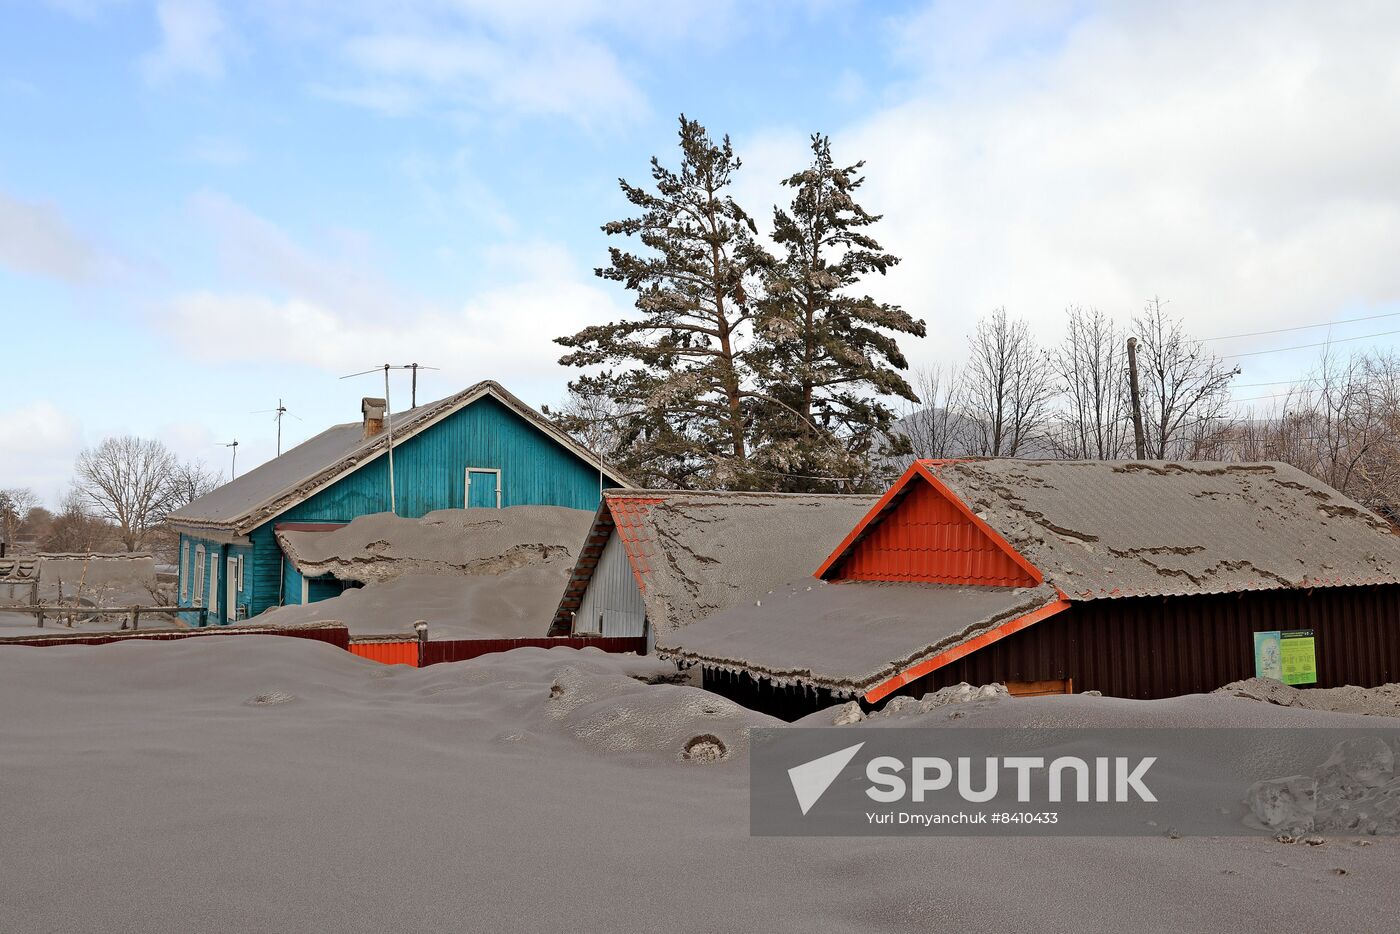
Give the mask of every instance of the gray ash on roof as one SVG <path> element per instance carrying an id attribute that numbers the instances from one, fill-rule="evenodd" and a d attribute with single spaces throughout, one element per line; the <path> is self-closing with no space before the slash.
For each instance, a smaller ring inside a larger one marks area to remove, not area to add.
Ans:
<path id="1" fill-rule="evenodd" d="M 368 583 L 390 580 L 406 574 L 497 575 L 527 566 L 560 565 L 567 570 L 591 521 L 591 512 L 554 506 L 517 506 L 500 509 L 461 509 L 432 511 L 419 519 L 403 518 L 387 512 L 358 517 L 345 526 L 330 530 L 278 530 L 277 537 L 285 554 L 300 573 L 312 577 L 329 574 L 339 579 Z"/>
<path id="2" fill-rule="evenodd" d="M 1400 540 L 1383 520 L 1298 469 L 1281 463 L 1155 462 L 1095 462 L 988 460 L 951 463 L 933 468 L 936 476 L 1057 586 L 1076 599 L 1137 595 L 1165 596 L 1276 588 L 1400 582 Z"/>
<path id="3" fill-rule="evenodd" d="M 862 693 L 894 675 L 1005 622 L 1054 603 L 1058 597 L 1053 586 L 1017 589 L 906 583 L 844 582 L 832 584 L 810 579 L 785 584 L 760 597 L 674 632 L 657 635 L 657 650 L 682 660 L 761 675 L 779 681 L 798 680 L 842 693 Z"/>
<path id="4" fill-rule="evenodd" d="M 681 627 L 757 596 L 784 582 L 811 574 L 878 499 L 868 495 L 782 494 L 721 492 L 627 491 L 625 498 L 662 498 L 645 512 L 644 522 L 656 553 L 647 559 L 651 569 L 643 594 L 651 626 L 658 632 Z"/>

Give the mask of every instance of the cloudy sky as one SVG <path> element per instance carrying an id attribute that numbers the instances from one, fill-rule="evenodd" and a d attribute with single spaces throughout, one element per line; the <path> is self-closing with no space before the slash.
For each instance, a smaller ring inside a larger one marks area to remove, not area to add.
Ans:
<path id="1" fill-rule="evenodd" d="M 0 486 L 31 485 L 52 502 L 62 494 L 77 450 L 114 432 L 149 434 L 227 471 L 226 441 L 239 439 L 239 471 L 272 455 L 277 398 L 303 420 L 285 423 L 289 442 L 354 417 L 374 381 L 337 378 L 387 361 L 440 366 L 423 377 L 420 398 L 441 396 L 483 377 L 497 378 L 535 405 L 558 400 L 567 379 L 550 338 L 625 312 L 627 295 L 591 275 L 606 250 L 599 224 L 626 214 L 616 177 L 644 180 L 651 154 L 673 161 L 675 118 L 681 110 L 732 136 L 746 163 L 738 189 L 750 211 L 764 217 L 781 194 L 775 181 L 801 165 L 809 132 L 831 133 L 838 159 L 867 161 L 866 206 L 886 214 L 880 236 L 905 262 L 874 290 L 929 321 L 930 338 L 907 347 L 916 364 L 955 359 L 975 317 L 1003 304 L 1052 340 L 1067 304 L 1094 305 L 1125 319 L 1160 294 L 1200 338 L 1387 314 L 1369 322 L 1209 344 L 1217 353 L 1246 353 L 1240 399 L 1272 391 L 1250 387 L 1303 374 L 1315 351 L 1255 352 L 1400 329 L 1400 5 L 1393 3 L 864 3 L 834 0 L 668 4 L 645 0 L 246 0 L 0 0 L 0 356 L 6 399 L 0 425 Z M 1390 334 L 1345 345 L 1392 345 Z"/>

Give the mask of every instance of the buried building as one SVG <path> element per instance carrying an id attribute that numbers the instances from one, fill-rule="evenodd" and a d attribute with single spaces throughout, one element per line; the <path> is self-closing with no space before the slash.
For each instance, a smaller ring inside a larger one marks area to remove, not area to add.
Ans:
<path id="1" fill-rule="evenodd" d="M 897 694 L 916 696 L 956 682 L 1005 682 L 1014 694 L 1095 691 L 1118 697 L 1146 699 L 1201 692 L 1262 673 L 1293 684 L 1373 686 L 1400 678 L 1400 540 L 1381 519 L 1295 468 L 1274 463 L 918 461 L 805 579 L 800 579 L 680 630 L 658 633 L 656 649 L 683 664 L 701 664 L 706 686 L 757 709 L 795 717 L 826 704 L 854 697 L 869 707 Z"/>
<path id="2" fill-rule="evenodd" d="M 352 637 L 412 632 L 417 621 L 426 622 L 430 639 L 538 637 L 544 634 L 594 512 L 555 506 L 525 506 L 496 509 L 459 509 L 432 511 L 418 520 L 382 513 L 358 517 L 347 525 L 328 530 L 282 529 L 275 535 L 282 552 L 305 581 L 333 580 L 345 591 L 327 600 L 273 609 L 262 618 L 271 625 L 301 625 L 330 620 L 345 624 Z"/>
<path id="3" fill-rule="evenodd" d="M 753 599 L 785 581 L 809 572 L 871 507 L 878 497 L 867 495 L 801 494 L 656 490 L 615 490 L 605 493 L 549 628 L 550 636 L 593 634 L 612 637 L 647 636 L 649 640 Z"/>
<path id="4" fill-rule="evenodd" d="M 444 509 L 494 509 L 522 505 L 550 505 L 591 511 L 597 507 L 602 489 L 631 484 L 541 414 L 489 379 L 438 401 L 389 415 L 384 399 L 363 399 L 360 421 L 336 425 L 170 514 L 169 526 L 180 534 L 178 604 L 206 609 L 209 622 L 227 624 L 278 606 L 311 603 L 341 594 L 346 582 L 324 572 L 308 578 L 287 560 L 277 533 L 332 530 L 360 516 L 386 512 L 413 519 Z"/>

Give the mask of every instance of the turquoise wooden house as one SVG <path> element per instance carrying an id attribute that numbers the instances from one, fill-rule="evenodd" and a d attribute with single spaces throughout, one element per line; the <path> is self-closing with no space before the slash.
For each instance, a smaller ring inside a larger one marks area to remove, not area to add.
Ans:
<path id="1" fill-rule="evenodd" d="M 595 510 L 603 489 L 632 485 L 539 413 L 493 381 L 484 381 L 450 397 L 387 416 L 383 400 L 363 399 L 360 422 L 337 425 L 172 513 L 168 522 L 179 535 L 179 606 L 206 608 L 209 623 L 228 624 L 276 606 L 316 601 L 341 593 L 342 583 L 333 579 L 303 578 L 283 555 L 275 536 L 276 530 L 334 527 L 362 515 L 391 510 L 390 476 L 393 472 L 392 511 L 411 518 L 444 508 L 498 508 L 516 505 L 550 505 Z"/>

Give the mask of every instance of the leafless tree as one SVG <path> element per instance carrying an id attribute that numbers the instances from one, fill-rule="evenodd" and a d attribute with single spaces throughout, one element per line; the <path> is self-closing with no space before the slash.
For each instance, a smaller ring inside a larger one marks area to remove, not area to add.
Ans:
<path id="1" fill-rule="evenodd" d="M 1009 319 L 1003 307 L 979 321 L 970 342 L 970 353 L 956 407 L 968 418 L 969 454 L 1012 457 L 1021 453 L 1030 441 L 1037 440 L 1048 423 L 1055 390 L 1053 375 L 1048 356 L 1038 347 L 1025 321 Z"/>
<path id="2" fill-rule="evenodd" d="M 544 406 L 542 412 L 606 463 L 614 463 L 622 458 L 625 436 L 619 425 L 625 416 L 623 407 L 606 393 L 588 391 L 583 388 L 571 386 L 564 400 L 556 407 Z"/>
<path id="3" fill-rule="evenodd" d="M 31 509 L 38 505 L 38 497 L 31 488 L 11 488 L 0 490 L 0 540 L 6 543 L 12 550 L 15 546 L 21 529 Z"/>
<path id="4" fill-rule="evenodd" d="M 190 503 L 221 485 L 223 477 L 219 472 L 209 469 L 202 460 L 184 461 L 177 460 L 172 467 L 169 478 L 169 497 L 166 506 L 168 512 L 178 509 Z"/>
<path id="5" fill-rule="evenodd" d="M 1245 419 L 1235 435 L 1236 455 L 1245 460 L 1281 460 L 1303 470 L 1394 522 L 1400 515 L 1400 397 L 1400 359 L 1393 353 L 1359 352 L 1345 359 L 1332 348 L 1323 351 L 1314 370 L 1287 393 L 1273 411 Z"/>
<path id="6" fill-rule="evenodd" d="M 1146 304 L 1144 312 L 1133 319 L 1133 328 L 1139 343 L 1139 367 L 1144 429 L 1149 459 L 1203 459 L 1229 435 L 1229 384 L 1240 371 L 1227 365 L 1218 357 L 1205 351 L 1201 343 L 1188 337 L 1181 322 L 1166 313 L 1162 300 L 1155 298 Z"/>
<path id="7" fill-rule="evenodd" d="M 83 553 L 102 549 L 110 542 L 114 531 L 113 527 L 106 522 L 89 514 L 83 495 L 75 488 L 65 496 L 59 512 L 53 516 L 46 534 L 40 541 L 42 551 L 64 553 Z"/>
<path id="8" fill-rule="evenodd" d="M 954 408 L 959 394 L 959 370 L 936 366 L 917 369 L 913 375 L 914 390 L 923 402 L 920 406 L 907 406 L 901 415 L 897 430 L 909 440 L 913 458 L 950 458 L 964 455 L 967 451 L 965 434 L 967 426 Z"/>
<path id="9" fill-rule="evenodd" d="M 1054 369 L 1062 382 L 1063 405 L 1056 415 L 1055 450 L 1066 458 L 1106 460 L 1124 457 L 1129 451 L 1130 422 L 1127 395 L 1125 336 L 1108 316 L 1096 308 L 1071 307 L 1067 312 L 1065 335 L 1053 358 Z"/>
<path id="10" fill-rule="evenodd" d="M 75 466 L 76 488 L 83 503 L 93 515 L 111 521 L 117 526 L 122 544 L 129 553 L 141 548 L 149 532 L 161 522 L 172 506 L 172 477 L 178 465 L 175 457 L 160 441 L 129 436 L 107 438 L 95 448 L 87 448 L 80 453 Z"/>

